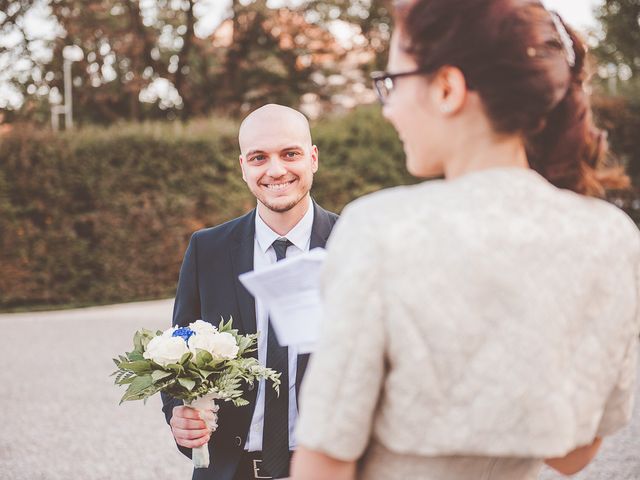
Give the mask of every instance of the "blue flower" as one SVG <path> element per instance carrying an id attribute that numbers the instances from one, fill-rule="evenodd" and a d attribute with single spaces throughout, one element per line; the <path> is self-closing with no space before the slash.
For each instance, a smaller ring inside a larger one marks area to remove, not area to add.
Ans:
<path id="1" fill-rule="evenodd" d="M 172 337 L 179 337 L 183 338 L 185 342 L 188 342 L 189 338 L 196 333 L 188 327 L 177 328 L 172 334 Z"/>

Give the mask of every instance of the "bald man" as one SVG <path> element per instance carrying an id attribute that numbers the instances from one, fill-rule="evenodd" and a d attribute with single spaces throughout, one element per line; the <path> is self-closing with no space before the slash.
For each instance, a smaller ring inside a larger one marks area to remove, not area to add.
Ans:
<path id="1" fill-rule="evenodd" d="M 184 406 L 179 400 L 163 395 L 163 410 L 179 449 L 190 458 L 191 449 L 208 443 L 211 461 L 208 469 L 194 469 L 193 480 L 238 480 L 287 478 L 289 474 L 289 461 L 295 446 L 294 427 L 297 416 L 297 396 L 309 355 L 298 355 L 294 347 L 280 347 L 269 322 L 268 311 L 250 295 L 238 280 L 240 274 L 267 266 L 285 257 L 292 257 L 317 247 L 323 248 L 338 216 L 323 209 L 311 199 L 310 194 L 314 174 L 318 169 L 318 149 L 312 142 L 308 121 L 299 111 L 272 103 L 250 113 L 242 122 L 239 133 L 240 154 L 239 161 L 243 179 L 257 200 L 257 207 L 245 215 L 218 226 L 194 233 L 186 252 L 180 273 L 173 315 L 173 326 L 184 326 L 200 318 L 215 325 L 221 320 L 232 317 L 241 335 L 260 332 L 257 355 L 261 363 L 281 372 L 280 396 L 276 396 L 271 386 L 261 382 L 255 389 L 247 388 L 244 397 L 250 402 L 247 406 L 238 408 L 226 402 L 221 404 L 218 414 L 218 427 L 212 435 L 195 411 Z"/>

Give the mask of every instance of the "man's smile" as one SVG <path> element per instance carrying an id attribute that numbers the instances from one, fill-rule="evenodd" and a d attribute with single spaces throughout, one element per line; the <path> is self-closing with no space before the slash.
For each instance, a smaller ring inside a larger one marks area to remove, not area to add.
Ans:
<path id="1" fill-rule="evenodd" d="M 294 179 L 289 181 L 283 182 L 265 183 L 261 184 L 268 189 L 268 190 L 276 192 L 280 192 L 285 190 L 294 183 L 295 183 L 296 179 Z"/>

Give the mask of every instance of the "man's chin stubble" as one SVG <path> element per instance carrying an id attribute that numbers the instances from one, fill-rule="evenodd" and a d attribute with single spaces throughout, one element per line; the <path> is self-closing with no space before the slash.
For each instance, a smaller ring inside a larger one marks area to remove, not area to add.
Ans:
<path id="1" fill-rule="evenodd" d="M 265 201 L 261 200 L 261 203 L 270 210 L 276 213 L 286 213 L 292 209 L 302 201 L 305 197 L 305 194 L 299 198 L 283 205 L 276 205 L 270 202 Z"/>

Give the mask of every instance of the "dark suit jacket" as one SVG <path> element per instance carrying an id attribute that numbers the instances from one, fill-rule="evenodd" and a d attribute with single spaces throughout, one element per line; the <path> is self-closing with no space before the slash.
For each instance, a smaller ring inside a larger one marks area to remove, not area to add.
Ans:
<path id="1" fill-rule="evenodd" d="M 180 273 L 173 314 L 173 325 L 184 326 L 200 318 L 217 326 L 221 319 L 233 318 L 233 326 L 238 329 L 240 334 L 256 333 L 255 300 L 238 279 L 239 274 L 253 270 L 255 223 L 256 209 L 246 215 L 212 228 L 201 230 L 193 234 L 185 255 Z M 255 388 L 247 391 L 244 396 L 250 403 L 244 407 L 235 407 L 228 402 L 223 402 L 218 413 L 218 427 L 209 441 L 210 465 L 208 469 L 194 469 L 193 480 L 232 480 L 246 441 L 255 405 L 257 393 Z M 314 217 L 309 248 L 324 247 L 338 216 L 323 209 L 313 201 Z M 183 402 L 162 394 L 163 410 L 168 423 L 171 419 L 173 407 Z M 296 388 L 300 385 L 309 355 L 299 355 Z M 180 451 L 190 457 L 192 450 L 179 446 Z"/>

